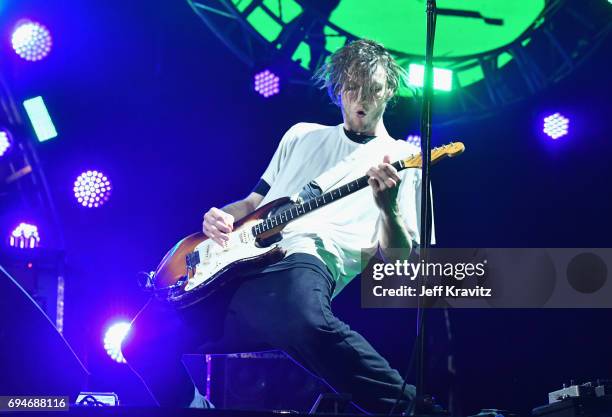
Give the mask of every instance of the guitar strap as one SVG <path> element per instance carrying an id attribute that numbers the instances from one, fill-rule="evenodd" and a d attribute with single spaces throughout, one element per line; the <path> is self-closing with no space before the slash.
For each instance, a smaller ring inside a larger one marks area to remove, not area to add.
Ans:
<path id="1" fill-rule="evenodd" d="M 296 203 L 302 203 L 307 200 L 318 196 L 334 188 L 346 179 L 353 180 L 364 175 L 367 169 L 371 167 L 376 161 L 382 161 L 384 154 L 389 152 L 387 137 L 380 137 L 366 143 L 359 147 L 337 163 L 331 168 L 318 176 L 303 187 L 299 193 L 291 196 L 291 200 Z"/>
<path id="2" fill-rule="evenodd" d="M 364 175 L 368 169 L 378 161 L 382 162 L 385 151 L 389 153 L 389 146 L 388 138 L 384 137 L 379 137 L 361 146 L 353 152 L 349 154 L 334 166 L 314 179 L 311 183 L 316 185 L 324 192 L 336 187 L 348 177 L 355 177 L 348 179 L 353 180 Z"/>

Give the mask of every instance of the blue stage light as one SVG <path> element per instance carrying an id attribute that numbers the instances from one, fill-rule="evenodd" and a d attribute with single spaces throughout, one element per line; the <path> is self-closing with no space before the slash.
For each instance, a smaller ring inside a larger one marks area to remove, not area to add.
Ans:
<path id="1" fill-rule="evenodd" d="M 12 35 L 12 46 L 16 53 L 22 58 L 28 61 L 39 61 L 46 57 L 51 52 L 52 40 L 49 30 L 43 25 L 39 23 L 30 21 L 25 21 L 17 25 Z"/>
<path id="2" fill-rule="evenodd" d="M 22 222 L 13 230 L 10 236 L 9 241 L 10 246 L 22 249 L 31 249 L 39 246 L 40 243 L 40 239 L 37 226 L 23 222 Z"/>
<path id="3" fill-rule="evenodd" d="M 569 130 L 569 119 L 557 112 L 544 118 L 543 123 L 543 132 L 545 133 L 553 139 L 557 139 L 568 134 Z"/>
<path id="4" fill-rule="evenodd" d="M 118 322 L 109 327 L 106 332 L 104 338 L 104 347 L 108 355 L 115 361 L 119 363 L 127 363 L 121 351 L 121 345 L 131 328 L 131 322 Z"/>
<path id="5" fill-rule="evenodd" d="M 280 89 L 280 78 L 269 70 L 267 69 L 256 74 L 254 78 L 254 87 L 255 91 L 266 98 L 279 93 Z"/>
<path id="6" fill-rule="evenodd" d="M 39 141 L 42 142 L 53 138 L 57 136 L 57 132 L 45 105 L 43 98 L 39 96 L 24 101 L 23 104 Z"/>
<path id="7" fill-rule="evenodd" d="M 110 198 L 112 187 L 108 178 L 101 172 L 94 170 L 90 170 L 79 175 L 75 181 L 73 189 L 78 202 L 85 207 L 92 208 L 96 208 L 104 204 Z"/>
<path id="8" fill-rule="evenodd" d="M 0 157 L 1 157 L 6 153 L 7 153 L 10 147 L 11 147 L 12 141 L 10 133 L 6 130 L 2 129 L 0 129 Z"/>

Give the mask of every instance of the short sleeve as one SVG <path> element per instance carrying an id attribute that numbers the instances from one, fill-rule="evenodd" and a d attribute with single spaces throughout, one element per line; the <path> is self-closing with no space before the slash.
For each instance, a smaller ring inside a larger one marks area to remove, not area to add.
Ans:
<path id="1" fill-rule="evenodd" d="M 261 179 L 260 179 L 256 185 L 252 192 L 258 194 L 265 197 L 270 189 L 270 186 L 265 180 Z"/>
<path id="2" fill-rule="evenodd" d="M 299 124 L 296 124 L 289 129 L 283 136 L 268 166 L 261 177 L 263 181 L 272 187 L 280 171 L 291 152 L 292 146 L 294 142 Z"/>

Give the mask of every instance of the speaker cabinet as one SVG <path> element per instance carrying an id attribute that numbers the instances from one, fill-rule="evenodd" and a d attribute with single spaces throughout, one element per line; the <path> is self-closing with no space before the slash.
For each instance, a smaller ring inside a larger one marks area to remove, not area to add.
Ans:
<path id="1" fill-rule="evenodd" d="M 208 355 L 209 363 L 208 372 L 210 379 L 208 386 L 211 401 L 216 407 L 229 409 L 292 410 L 304 412 L 308 411 L 321 393 L 332 391 L 326 384 L 303 368 L 281 352 L 266 352 L 260 353 L 221 355 Z"/>

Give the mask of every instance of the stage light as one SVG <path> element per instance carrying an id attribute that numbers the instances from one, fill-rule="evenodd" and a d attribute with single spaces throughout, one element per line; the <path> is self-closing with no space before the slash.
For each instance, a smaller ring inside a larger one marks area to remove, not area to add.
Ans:
<path id="1" fill-rule="evenodd" d="M 11 146 L 12 140 L 9 132 L 3 129 L 0 129 L 0 157 L 2 157 L 8 150 Z"/>
<path id="2" fill-rule="evenodd" d="M 104 347 L 108 355 L 114 360 L 119 363 L 127 363 L 121 351 L 121 345 L 131 328 L 131 322 L 118 322 L 109 327 L 106 332 L 104 338 Z"/>
<path id="3" fill-rule="evenodd" d="M 40 242 L 40 239 L 37 226 L 22 222 L 14 229 L 10 236 L 9 242 L 10 246 L 22 249 L 31 249 L 39 246 Z"/>
<path id="4" fill-rule="evenodd" d="M 267 98 L 271 96 L 279 93 L 280 89 L 280 78 L 269 70 L 267 69 L 256 74 L 254 78 L 254 88 L 256 92 L 263 96 Z"/>
<path id="5" fill-rule="evenodd" d="M 419 147 L 421 146 L 421 139 L 420 135 L 417 135 L 411 134 L 406 137 L 406 141 L 411 144 L 416 146 Z"/>
<path id="6" fill-rule="evenodd" d="M 57 132 L 45 105 L 43 98 L 39 96 L 24 101 L 23 104 L 39 141 L 42 142 L 57 136 Z"/>
<path id="7" fill-rule="evenodd" d="M 446 69 L 433 67 L 434 87 L 435 90 L 447 91 L 451 91 L 452 89 L 453 71 Z M 423 87 L 424 83 L 424 66 L 419 64 L 410 64 L 408 70 L 408 85 L 415 87 Z"/>
<path id="8" fill-rule="evenodd" d="M 28 21 L 22 23 L 17 26 L 12 35 L 12 46 L 16 53 L 22 58 L 28 61 L 39 61 L 46 57 L 51 52 L 52 41 L 49 30 L 42 24 L 35 22 Z"/>
<path id="9" fill-rule="evenodd" d="M 558 139 L 558 138 L 568 134 L 569 130 L 569 119 L 565 117 L 559 113 L 555 113 L 544 118 L 543 123 L 543 132 L 545 133 L 553 139 Z"/>
<path id="10" fill-rule="evenodd" d="M 90 170 L 79 175 L 75 181 L 73 189 L 78 202 L 85 207 L 92 208 L 96 208 L 104 204 L 110 197 L 112 188 L 109 179 L 101 172 L 94 170 Z"/>

